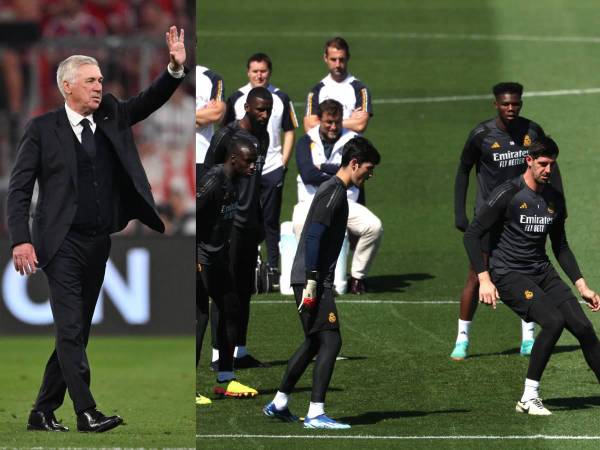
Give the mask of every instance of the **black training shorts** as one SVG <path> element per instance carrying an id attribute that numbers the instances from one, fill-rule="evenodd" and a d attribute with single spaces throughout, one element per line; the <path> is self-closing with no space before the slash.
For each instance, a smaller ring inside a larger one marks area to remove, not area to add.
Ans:
<path id="1" fill-rule="evenodd" d="M 339 318 L 335 302 L 332 288 L 324 288 L 318 285 L 317 294 L 317 304 L 313 310 L 304 310 L 300 315 L 300 319 L 306 336 L 326 330 L 339 330 Z M 302 302 L 302 296 L 303 286 L 299 285 L 294 285 L 293 288 L 297 307 Z"/>
<path id="2" fill-rule="evenodd" d="M 540 302 L 557 307 L 565 301 L 571 299 L 576 299 L 569 286 L 562 280 L 553 267 L 550 264 L 547 269 L 540 273 L 535 275 L 519 273 L 514 271 L 503 275 L 492 274 L 493 281 L 500 295 L 500 299 L 524 320 L 529 321 L 528 315 L 529 309 L 534 302 Z"/>

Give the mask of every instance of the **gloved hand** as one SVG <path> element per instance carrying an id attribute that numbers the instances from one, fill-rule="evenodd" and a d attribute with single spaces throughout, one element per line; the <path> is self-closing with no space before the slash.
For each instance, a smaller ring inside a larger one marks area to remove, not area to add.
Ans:
<path id="1" fill-rule="evenodd" d="M 302 300 L 298 308 L 298 312 L 301 313 L 305 310 L 311 310 L 315 308 L 317 304 L 317 281 L 313 279 L 307 279 L 305 287 L 302 293 Z"/>

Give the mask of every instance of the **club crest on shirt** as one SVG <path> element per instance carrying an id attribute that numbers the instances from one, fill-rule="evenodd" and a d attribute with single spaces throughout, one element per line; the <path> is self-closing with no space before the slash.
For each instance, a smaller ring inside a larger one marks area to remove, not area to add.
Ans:
<path id="1" fill-rule="evenodd" d="M 500 148 L 500 144 L 498 142 L 494 142 L 491 146 L 491 149 L 496 149 Z"/>
<path id="2" fill-rule="evenodd" d="M 526 300 L 530 300 L 533 299 L 534 295 L 534 293 L 530 290 L 525 290 L 524 292 L 524 296 Z"/>
<path id="3" fill-rule="evenodd" d="M 523 144 L 525 147 L 529 147 L 530 146 L 532 142 L 530 136 L 526 134 L 524 137 Z"/>
<path id="4" fill-rule="evenodd" d="M 202 272 L 202 266 L 199 262 L 197 265 L 197 272 Z"/>
<path id="5" fill-rule="evenodd" d="M 328 319 L 330 323 L 335 323 L 337 319 L 335 314 L 332 312 L 330 312 L 328 316 Z"/>
<path id="6" fill-rule="evenodd" d="M 528 207 L 527 203 L 525 202 L 524 202 L 520 205 L 520 209 L 527 209 Z"/>
<path id="7" fill-rule="evenodd" d="M 548 205 L 547 209 L 548 213 L 553 214 L 555 213 L 555 206 L 551 201 Z"/>

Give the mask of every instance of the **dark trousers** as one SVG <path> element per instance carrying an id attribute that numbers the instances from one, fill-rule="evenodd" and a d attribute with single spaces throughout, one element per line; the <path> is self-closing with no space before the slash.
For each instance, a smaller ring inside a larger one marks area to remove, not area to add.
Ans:
<path id="1" fill-rule="evenodd" d="M 233 226 L 230 238 L 229 259 L 229 266 L 231 279 L 234 280 L 238 304 L 238 335 L 234 345 L 239 346 L 245 346 L 246 342 L 250 312 L 249 312 L 251 296 L 255 291 L 255 272 L 257 263 L 258 251 L 258 244 L 261 238 L 260 230 L 245 229 Z M 219 319 L 219 306 L 212 301 L 211 308 L 211 339 L 213 348 L 219 348 L 217 334 Z"/>
<path id="2" fill-rule="evenodd" d="M 56 334 L 55 349 L 47 363 L 42 383 L 34 408 L 38 410 L 48 412 L 53 411 L 61 406 L 67 389 L 74 405 L 75 412 L 79 414 L 85 410 L 97 406 L 90 391 L 90 369 L 86 353 L 92 318 L 104 276 L 106 264 L 110 251 L 111 241 L 108 235 L 88 237 L 69 232 L 57 253 L 44 269 L 49 284 L 51 305 Z"/>
<path id="3" fill-rule="evenodd" d="M 600 343 L 592 325 L 575 297 L 571 295 L 567 300 L 557 305 L 538 301 L 532 305 L 529 311 L 529 319 L 539 324 L 541 329 L 536 338 L 531 354 L 527 375 L 528 379 L 539 381 L 549 360 L 557 342 L 565 328 L 576 337 L 580 344 L 585 359 L 600 383 Z"/>
<path id="4" fill-rule="evenodd" d="M 586 316 L 570 288 L 551 267 L 536 275 L 528 275 L 517 272 L 511 272 L 502 276 L 493 275 L 498 290 L 502 300 L 506 304 L 524 320 L 537 323 L 540 327 L 540 331 L 536 337 L 531 353 L 527 375 L 528 379 L 540 381 L 543 373 L 563 330 L 566 329 L 578 339 L 586 361 L 600 383 L 600 344 L 592 324 Z"/>
<path id="5" fill-rule="evenodd" d="M 205 289 L 199 272 L 197 272 L 196 283 L 196 361 L 196 367 L 198 365 L 200 358 L 204 335 L 206 330 L 209 318 L 209 296 Z"/>
<path id="6" fill-rule="evenodd" d="M 315 365 L 313 371 L 313 378 L 311 394 L 311 402 L 323 403 L 331 380 L 337 356 L 340 351 L 342 343 L 340 332 L 338 328 L 329 328 L 325 321 L 320 321 L 318 317 L 314 320 L 308 318 L 311 314 L 304 312 L 300 317 L 305 335 L 305 339 L 290 359 L 278 390 L 289 395 L 316 355 Z M 333 304 L 333 292 L 329 289 L 319 295 L 319 300 L 324 300 L 328 303 Z M 302 286 L 294 286 L 294 294 L 298 306 L 302 299 Z M 316 311 L 315 316 L 321 315 L 326 316 L 324 312 Z"/>
<path id="7" fill-rule="evenodd" d="M 281 167 L 261 177 L 260 196 L 260 200 L 263 213 L 265 232 L 265 239 L 267 250 L 267 260 L 269 267 L 278 268 L 279 260 L 279 250 L 278 246 L 280 238 L 280 218 L 284 181 L 284 169 Z"/>
<path id="8" fill-rule="evenodd" d="M 203 291 L 209 295 L 212 300 L 214 311 L 219 311 L 215 315 L 218 321 L 213 330 L 213 335 L 215 335 L 219 350 L 219 364 L 218 368 L 219 372 L 229 372 L 233 371 L 233 358 L 235 343 L 238 336 L 238 329 L 239 319 L 238 317 L 239 305 L 234 283 L 230 276 L 226 258 L 224 256 L 223 260 L 210 265 L 202 265 L 202 269 L 199 274 L 201 279 Z"/>

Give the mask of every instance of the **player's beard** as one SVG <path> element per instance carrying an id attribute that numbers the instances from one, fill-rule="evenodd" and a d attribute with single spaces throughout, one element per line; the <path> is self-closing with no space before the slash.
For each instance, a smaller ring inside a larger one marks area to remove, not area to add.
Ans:
<path id="1" fill-rule="evenodd" d="M 249 116 L 250 121 L 252 128 L 252 130 L 254 130 L 260 133 L 264 133 L 267 127 L 268 121 L 268 120 L 263 124 L 254 117 L 250 115 Z"/>

